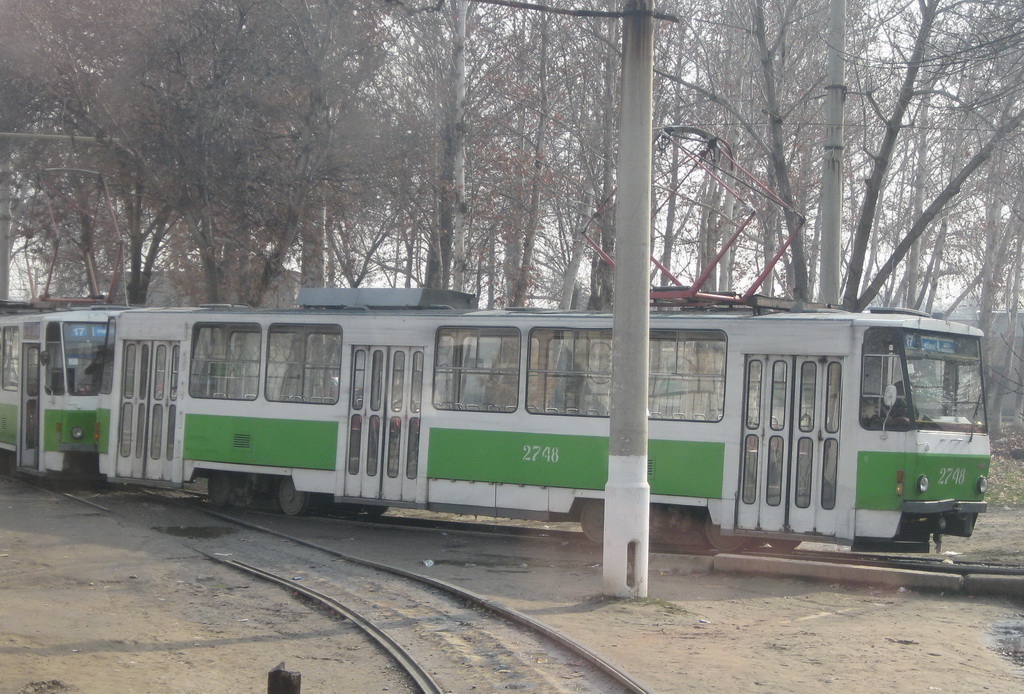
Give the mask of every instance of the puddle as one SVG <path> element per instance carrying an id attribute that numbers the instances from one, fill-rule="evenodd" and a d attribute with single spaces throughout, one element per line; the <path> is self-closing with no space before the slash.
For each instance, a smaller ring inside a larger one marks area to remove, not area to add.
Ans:
<path id="1" fill-rule="evenodd" d="M 224 526 L 166 526 L 162 527 L 154 527 L 153 530 L 177 537 L 185 537 L 191 539 L 214 539 L 235 533 L 238 529 Z"/>
<path id="2" fill-rule="evenodd" d="M 1024 618 L 999 622 L 992 627 L 992 635 L 994 642 L 994 649 L 1001 655 L 1019 666 L 1024 667 Z"/>

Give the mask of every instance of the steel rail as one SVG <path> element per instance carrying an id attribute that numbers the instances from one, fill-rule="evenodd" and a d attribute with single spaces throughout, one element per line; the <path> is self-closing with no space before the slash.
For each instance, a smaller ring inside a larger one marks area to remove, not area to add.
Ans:
<path id="1" fill-rule="evenodd" d="M 862 552 L 832 552 L 812 549 L 780 550 L 769 551 L 754 549 L 740 551 L 744 556 L 793 559 L 811 562 L 858 565 L 922 571 L 998 576 L 1024 576 L 1024 566 L 994 563 L 974 562 L 969 563 L 934 555 L 904 556 Z M 463 522 L 448 520 L 438 521 L 385 516 L 376 519 L 353 518 L 339 518 L 346 522 L 423 529 L 433 529 L 489 535 L 504 534 L 515 536 L 569 540 L 580 535 L 579 531 L 528 528 L 490 523 Z M 733 554 L 711 548 L 675 544 L 661 542 L 650 545 L 653 553 L 692 556 L 713 556 L 717 554 Z M 332 516 L 323 516 L 329 519 L 336 518 Z"/>
<path id="2" fill-rule="evenodd" d="M 1011 576 L 1024 576 L 1024 566 L 993 563 L 950 561 L 934 555 L 923 555 L 912 557 L 861 552 L 833 552 L 810 549 L 783 551 L 759 551 L 755 549 L 741 552 L 744 556 L 792 559 L 812 562 L 949 573 L 964 575 Z M 371 525 L 382 525 L 398 528 L 432 529 L 489 535 L 496 534 L 567 540 L 582 533 L 566 530 L 526 528 L 515 526 L 504 526 L 499 523 L 465 523 L 449 520 L 435 521 L 427 519 L 393 517 L 365 518 L 325 515 L 325 519 Z M 709 556 L 724 553 L 713 549 L 660 543 L 654 543 L 651 552 L 670 555 Z M 202 494 L 196 494 L 196 498 L 203 498 Z"/>
<path id="3" fill-rule="evenodd" d="M 86 505 L 90 506 L 106 513 L 112 513 L 111 509 L 89 500 L 78 497 L 68 493 L 51 489 L 38 483 L 34 483 L 30 480 L 18 477 L 6 475 L 0 475 L 4 479 L 41 491 L 54 496 L 60 497 Z"/>
<path id="4" fill-rule="evenodd" d="M 338 600 L 269 571 L 235 560 L 228 560 L 203 551 L 197 550 L 207 558 L 281 586 L 322 605 L 353 623 L 383 649 L 404 670 L 423 694 L 441 694 L 445 691 L 413 657 L 384 630 Z"/>
<path id="5" fill-rule="evenodd" d="M 409 579 L 430 586 L 544 636 L 556 644 L 580 657 L 621 686 L 624 691 L 634 694 L 653 694 L 654 690 L 647 686 L 618 666 L 584 645 L 547 625 L 496 601 L 450 583 L 395 567 L 342 553 L 315 543 L 221 513 L 207 509 L 199 509 L 212 517 L 260 532 L 269 534 L 350 562 Z"/>

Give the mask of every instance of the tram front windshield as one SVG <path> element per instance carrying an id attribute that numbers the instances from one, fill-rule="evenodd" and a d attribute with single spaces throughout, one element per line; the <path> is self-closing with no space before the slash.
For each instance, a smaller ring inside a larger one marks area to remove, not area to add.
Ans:
<path id="1" fill-rule="evenodd" d="M 986 431 L 980 341 L 977 337 L 891 328 L 871 328 L 865 333 L 861 390 L 861 423 L 864 428 L 875 430 L 907 430 L 911 429 L 981 433 Z"/>
<path id="2" fill-rule="evenodd" d="M 906 331 L 904 345 L 907 372 L 911 388 L 911 397 L 917 428 L 930 430 L 986 432 L 979 338 L 947 335 L 916 331 Z"/>
<path id="3" fill-rule="evenodd" d="M 106 338 L 108 327 L 106 323 L 66 323 L 63 330 L 64 346 L 64 355 L 67 383 L 67 393 L 74 395 L 94 395 L 99 393 L 103 372 Z"/>

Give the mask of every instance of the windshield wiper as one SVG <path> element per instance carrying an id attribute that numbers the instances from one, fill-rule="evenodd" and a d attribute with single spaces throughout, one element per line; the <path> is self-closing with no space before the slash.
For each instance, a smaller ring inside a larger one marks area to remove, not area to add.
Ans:
<path id="1" fill-rule="evenodd" d="M 973 437 L 975 432 L 978 412 L 982 403 L 983 395 L 979 395 L 979 398 L 975 401 L 975 405 L 970 421 L 971 421 L 970 430 L 969 442 L 973 441 Z"/>

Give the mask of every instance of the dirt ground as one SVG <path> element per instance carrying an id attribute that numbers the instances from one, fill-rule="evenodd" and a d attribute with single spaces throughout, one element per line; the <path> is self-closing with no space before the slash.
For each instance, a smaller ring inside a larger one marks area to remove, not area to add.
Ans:
<path id="1" fill-rule="evenodd" d="M 345 532 L 353 547 L 467 586 L 559 628 L 626 668 L 657 692 L 1024 692 L 1024 668 L 1000 653 L 1024 633 L 1022 606 L 1009 601 L 724 574 L 677 574 L 651 559 L 650 600 L 634 602 L 601 598 L 600 550 L 568 549 L 556 543 L 527 557 L 493 539 L 454 539 L 443 534 L 330 528 L 325 533 Z M 175 537 L 140 524 L 0 478 L 0 694 L 67 692 L 128 694 L 137 692 L 210 694 L 266 691 L 266 672 L 281 662 L 302 673 L 304 692 L 406 692 L 406 685 L 353 629 L 299 603 L 279 588 L 264 586 L 205 560 Z M 1023 510 L 994 508 L 978 525 L 974 539 L 948 540 L 942 550 L 970 560 L 1024 564 Z"/>

